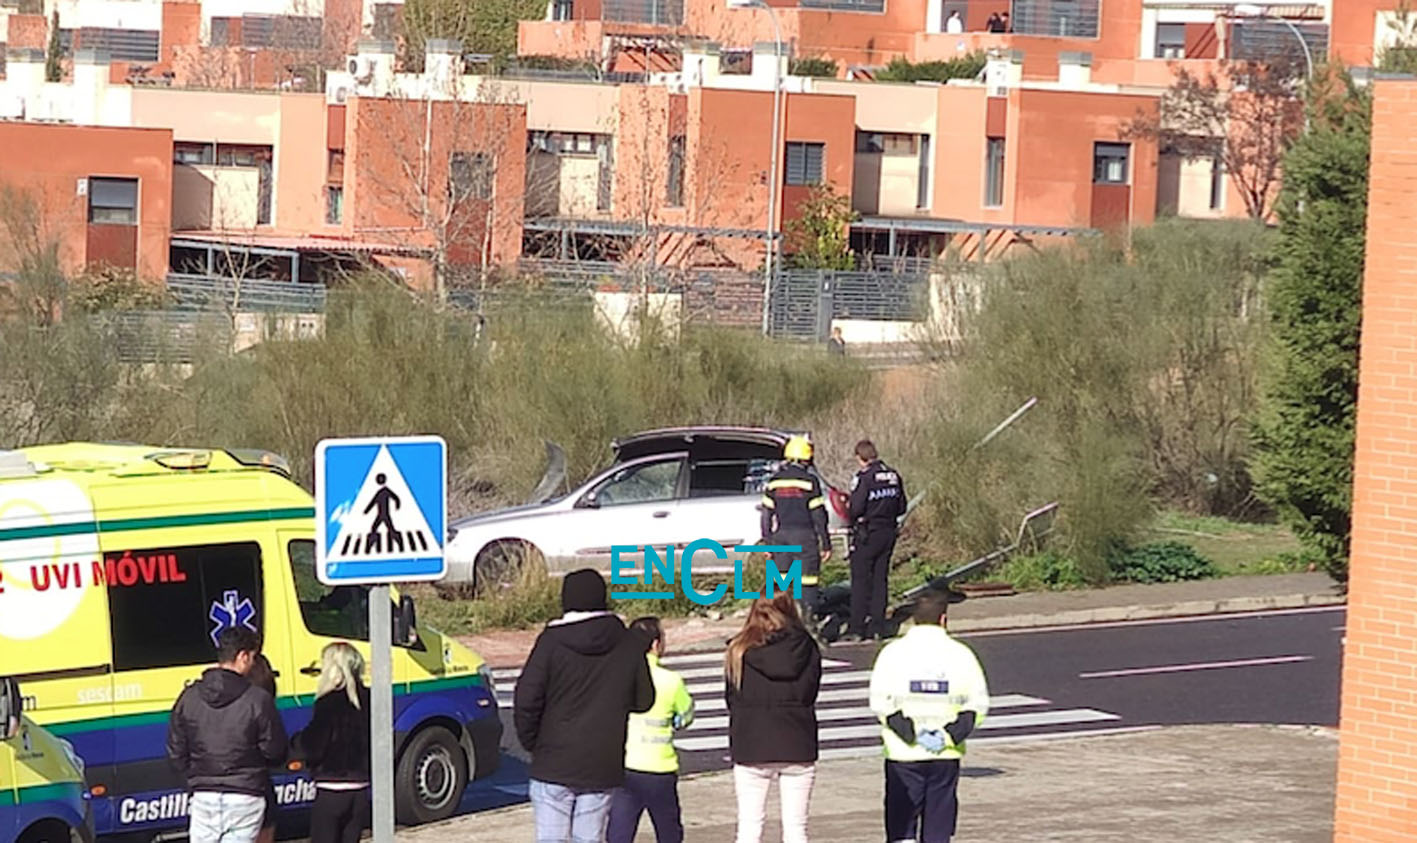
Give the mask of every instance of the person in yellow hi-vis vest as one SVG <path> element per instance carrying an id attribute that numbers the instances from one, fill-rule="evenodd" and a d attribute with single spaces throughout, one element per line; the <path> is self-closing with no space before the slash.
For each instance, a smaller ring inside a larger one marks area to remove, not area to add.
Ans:
<path id="1" fill-rule="evenodd" d="M 924 843 L 947 843 L 955 830 L 958 806 L 957 785 L 966 739 L 988 713 L 989 697 L 985 675 L 972 649 L 946 633 L 947 606 L 964 598 L 952 592 L 929 591 L 918 600 L 913 613 L 914 625 L 900 638 L 883 647 L 876 660 L 869 684 L 869 706 L 882 722 L 885 763 L 885 824 L 887 841 L 920 841 Z"/>
<path id="2" fill-rule="evenodd" d="M 682 843 L 684 836 L 677 788 L 678 756 L 672 741 L 675 732 L 688 727 L 694 719 L 694 703 L 680 674 L 659 665 L 666 641 L 659 618 L 642 616 L 629 625 L 650 642 L 647 658 L 655 691 L 654 703 L 646 713 L 629 715 L 626 744 L 624 785 L 613 793 L 607 835 L 607 843 L 632 843 L 643 811 L 648 810 L 658 843 Z"/>

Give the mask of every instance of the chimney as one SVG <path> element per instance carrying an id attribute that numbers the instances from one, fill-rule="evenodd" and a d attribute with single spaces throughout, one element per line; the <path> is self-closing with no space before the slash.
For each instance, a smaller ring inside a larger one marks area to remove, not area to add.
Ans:
<path id="1" fill-rule="evenodd" d="M 1090 52 L 1061 51 L 1059 55 L 1059 81 L 1062 86 L 1069 89 L 1081 89 L 1090 86 L 1090 75 L 1093 56 Z"/>
<path id="2" fill-rule="evenodd" d="M 387 97 L 393 92 L 395 76 L 395 44 L 392 40 L 369 39 L 360 39 L 356 46 L 356 57 L 349 68 L 360 95 L 378 97 Z"/>
<path id="3" fill-rule="evenodd" d="M 1021 81 L 1022 73 L 1023 51 L 995 49 L 988 52 L 984 71 L 987 95 L 995 97 L 1006 97 L 1010 89 L 1018 86 Z"/>
<path id="4" fill-rule="evenodd" d="M 774 51 L 780 49 L 781 53 L 777 57 L 779 79 L 787 76 L 790 47 L 785 43 L 778 45 L 774 42 L 757 42 L 753 44 L 752 55 L 751 77 L 755 89 L 773 90 L 774 69 Z"/>
<path id="5" fill-rule="evenodd" d="M 42 50 L 34 48 L 10 48 L 7 53 L 6 73 L 7 77 L 4 83 L 6 91 L 17 105 L 9 107 L 16 112 L 12 116 L 22 119 L 33 119 L 38 117 L 39 102 L 45 81 L 45 56 Z"/>
<path id="6" fill-rule="evenodd" d="M 75 51 L 73 62 L 73 120 L 78 125 L 100 125 L 104 123 L 105 106 L 110 74 L 110 56 L 106 51 L 86 48 Z"/>
<path id="7" fill-rule="evenodd" d="M 685 43 L 682 49 L 682 76 L 685 87 L 713 87 L 717 80 L 720 72 L 720 46 L 717 42 L 696 39 Z"/>
<path id="8" fill-rule="evenodd" d="M 454 87 L 462 75 L 462 43 L 455 39 L 428 39 L 425 48 L 425 66 L 424 70 L 425 92 L 430 98 L 451 96 L 454 92 Z"/>

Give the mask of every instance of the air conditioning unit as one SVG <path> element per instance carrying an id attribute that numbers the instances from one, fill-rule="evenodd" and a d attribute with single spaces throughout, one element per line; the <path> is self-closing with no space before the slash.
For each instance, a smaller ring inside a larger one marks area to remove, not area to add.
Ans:
<path id="1" fill-rule="evenodd" d="M 369 82 L 372 78 L 374 70 L 374 64 L 371 57 L 361 55 L 348 57 L 347 68 L 349 74 L 357 83 L 364 84 Z"/>
<path id="2" fill-rule="evenodd" d="M 346 103 L 351 93 L 351 88 L 347 85 L 334 85 L 327 92 L 327 103 L 334 105 L 342 105 Z"/>

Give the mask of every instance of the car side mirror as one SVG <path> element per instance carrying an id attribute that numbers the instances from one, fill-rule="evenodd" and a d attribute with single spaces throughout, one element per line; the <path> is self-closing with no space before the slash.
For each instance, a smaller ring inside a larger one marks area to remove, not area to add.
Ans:
<path id="1" fill-rule="evenodd" d="M 583 508 L 596 509 L 600 507 L 596 492 L 592 491 L 584 496 L 581 500 L 580 505 Z"/>
<path id="2" fill-rule="evenodd" d="M 22 705 L 22 699 L 17 681 L 9 677 L 0 679 L 0 740 L 7 740 L 15 735 L 19 728 Z"/>
<path id="3" fill-rule="evenodd" d="M 395 614 L 395 628 L 394 635 L 396 643 L 402 646 L 411 646 L 417 643 L 417 619 L 416 608 L 413 598 L 408 595 L 402 595 Z"/>

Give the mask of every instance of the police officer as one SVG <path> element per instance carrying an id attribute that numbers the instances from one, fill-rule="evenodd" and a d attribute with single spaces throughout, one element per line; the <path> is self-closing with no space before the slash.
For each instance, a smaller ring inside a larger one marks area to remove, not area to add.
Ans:
<path id="1" fill-rule="evenodd" d="M 831 550 L 825 497 L 819 479 L 808 469 L 813 453 L 811 442 L 804 436 L 792 436 L 784 447 L 785 462 L 767 482 L 762 499 L 761 531 L 763 536 L 775 544 L 800 546 L 801 552 L 773 552 L 774 561 L 780 571 L 786 572 L 794 559 L 801 559 L 802 600 L 807 610 L 803 617 L 810 625 L 816 609 L 821 563 L 830 559 Z"/>
<path id="2" fill-rule="evenodd" d="M 981 724 L 988 711 L 989 697 L 984 672 L 970 647 L 946 634 L 945 623 L 948 604 L 964 598 L 951 592 L 930 591 L 917 601 L 913 614 L 914 624 L 905 635 L 885 646 L 878 656 L 870 677 L 869 705 L 881 722 L 885 754 L 885 824 L 887 841 L 920 841 L 924 843 L 948 843 L 956 825 L 958 777 L 967 737 Z"/>
<path id="3" fill-rule="evenodd" d="M 854 449 L 861 468 L 853 478 L 849 502 L 849 520 L 852 527 L 850 554 L 851 582 L 851 614 L 848 634 L 863 639 L 869 636 L 884 637 L 890 559 L 896 542 L 899 517 L 906 512 L 905 492 L 900 474 L 882 462 L 871 440 L 861 440 Z"/>

